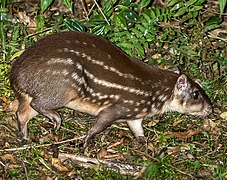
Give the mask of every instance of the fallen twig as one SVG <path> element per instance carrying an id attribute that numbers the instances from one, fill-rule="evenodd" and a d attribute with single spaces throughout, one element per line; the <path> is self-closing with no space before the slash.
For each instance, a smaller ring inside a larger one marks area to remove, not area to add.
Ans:
<path id="1" fill-rule="evenodd" d="M 77 137 L 72 139 L 68 139 L 63 141 L 55 142 L 47 144 L 35 145 L 24 145 L 23 147 L 19 147 L 6 149 L 1 149 L 0 152 L 8 152 L 15 151 L 19 151 L 27 149 L 34 148 L 46 147 L 54 145 L 61 144 L 74 141 L 82 139 L 84 139 L 85 136 L 80 136 L 82 137 Z"/>
<path id="2" fill-rule="evenodd" d="M 128 164 L 116 162 L 111 161 L 107 160 L 99 160 L 95 158 L 91 158 L 83 156 L 73 155 L 74 154 L 59 153 L 58 159 L 69 159 L 81 166 L 86 168 L 90 168 L 94 167 L 98 168 L 101 166 L 112 170 L 118 172 L 123 175 L 137 176 L 143 167 L 144 166 L 141 166 L 133 164 Z"/>

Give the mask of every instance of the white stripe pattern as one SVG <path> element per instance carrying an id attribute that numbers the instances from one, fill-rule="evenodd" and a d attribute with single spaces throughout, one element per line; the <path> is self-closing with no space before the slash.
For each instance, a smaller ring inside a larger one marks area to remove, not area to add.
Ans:
<path id="1" fill-rule="evenodd" d="M 103 67 L 105 69 L 115 73 L 122 77 L 132 79 L 137 80 L 142 82 L 142 79 L 140 78 L 134 77 L 134 76 L 130 74 L 126 74 L 119 71 L 116 68 L 112 67 L 111 67 L 107 65 L 105 65 L 103 61 L 99 61 L 94 59 L 90 56 L 84 53 L 80 53 L 79 51 L 71 50 L 73 49 L 64 48 L 63 50 L 64 52 L 68 52 L 78 55 L 76 56 L 80 56 L 84 58 L 85 58 L 94 64 L 96 64 Z"/>
<path id="2" fill-rule="evenodd" d="M 91 73 L 86 70 L 84 70 L 84 72 L 87 76 L 88 77 L 94 81 L 92 82 L 95 82 L 97 84 L 102 85 L 109 88 L 114 88 L 119 89 L 133 93 L 137 94 L 138 95 L 150 96 L 151 94 L 152 93 L 148 92 L 138 89 L 125 86 L 114 83 L 113 83 L 103 80 L 97 78 Z"/>
<path id="3" fill-rule="evenodd" d="M 52 58 L 48 61 L 47 62 L 48 65 L 58 63 L 60 63 L 68 65 L 73 65 L 74 63 L 72 59 L 70 58 Z"/>

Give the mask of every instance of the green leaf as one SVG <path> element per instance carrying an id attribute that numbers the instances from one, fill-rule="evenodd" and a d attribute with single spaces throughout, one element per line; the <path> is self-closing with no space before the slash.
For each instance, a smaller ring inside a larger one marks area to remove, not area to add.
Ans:
<path id="1" fill-rule="evenodd" d="M 73 12 L 73 5 L 72 7 L 73 3 L 72 0 L 63 0 L 63 4 L 72 12 Z"/>
<path id="2" fill-rule="evenodd" d="M 36 29 L 38 30 L 42 30 L 44 27 L 45 23 L 45 19 L 43 15 L 38 15 L 36 18 Z"/>
<path id="3" fill-rule="evenodd" d="M 126 39 L 124 38 L 130 39 L 131 34 L 127 31 L 122 31 L 124 32 L 114 32 L 108 36 L 113 40 L 110 41 L 114 42 L 119 41 L 123 41 Z"/>
<path id="4" fill-rule="evenodd" d="M 154 42 L 152 41 L 156 40 L 155 36 L 149 33 L 147 33 L 146 36 L 148 42 Z"/>
<path id="5" fill-rule="evenodd" d="M 16 42 L 18 38 L 20 35 L 19 36 L 20 29 L 19 28 L 21 27 L 17 26 L 14 26 L 13 29 L 12 38 L 11 36 L 11 41 Z"/>
<path id="6" fill-rule="evenodd" d="M 134 45 L 131 43 L 124 42 L 122 43 L 117 44 L 121 47 L 125 48 L 130 49 L 134 48 Z"/>
<path id="7" fill-rule="evenodd" d="M 85 31 L 85 27 L 84 26 L 80 21 L 72 19 L 64 19 L 64 21 L 63 19 L 64 23 L 69 30 L 72 31 L 81 31 L 79 32 Z"/>
<path id="8" fill-rule="evenodd" d="M 142 0 L 141 4 L 141 8 L 143 8 L 147 6 L 148 6 L 151 1 L 152 0 Z"/>
<path id="9" fill-rule="evenodd" d="M 222 20 L 220 17 L 216 16 L 212 16 L 207 20 L 205 25 L 208 26 L 206 25 L 219 24 L 223 21 Z"/>
<path id="10" fill-rule="evenodd" d="M 152 19 L 156 19 L 156 15 L 152 9 L 150 9 L 149 14 L 150 12 L 150 16 Z"/>
<path id="11" fill-rule="evenodd" d="M 153 25 L 152 24 L 147 22 L 148 21 L 143 21 L 141 22 L 143 26 L 147 29 L 151 29 L 149 28 Z"/>
<path id="12" fill-rule="evenodd" d="M 140 15 L 140 19 L 142 19 L 142 17 L 145 19 L 148 24 L 151 22 L 151 18 L 145 13 L 143 13 Z"/>
<path id="13" fill-rule="evenodd" d="M 144 34 L 146 32 L 146 28 L 140 24 L 136 24 L 136 27 Z"/>
<path id="14" fill-rule="evenodd" d="M 156 176 L 158 175 L 159 171 L 159 164 L 158 163 L 154 163 L 156 164 L 149 165 L 146 170 L 145 173 L 147 179 L 151 179 Z"/>
<path id="15" fill-rule="evenodd" d="M 13 54 L 11 58 L 10 57 L 10 61 L 11 61 L 17 57 L 18 57 L 26 50 L 23 50 L 19 51 Z"/>
<path id="16" fill-rule="evenodd" d="M 213 24 L 205 26 L 205 29 L 204 27 L 205 32 L 215 29 L 216 29 L 221 26 L 217 24 Z"/>
<path id="17" fill-rule="evenodd" d="M 123 0 L 118 4 L 121 4 L 125 6 L 128 6 L 128 8 L 131 4 L 132 6 L 132 0 Z"/>
<path id="18" fill-rule="evenodd" d="M 200 5 L 201 5 L 207 0 L 197 0 L 197 2 L 193 5 L 197 5 L 195 6 Z"/>
<path id="19" fill-rule="evenodd" d="M 129 24 L 130 23 L 135 24 L 133 23 L 137 22 L 138 18 L 138 16 L 133 10 L 129 9 L 124 9 L 126 10 L 122 10 L 119 14 L 120 16 L 124 16 L 126 21 L 127 21 L 128 26 Z"/>
<path id="20" fill-rule="evenodd" d="M 91 30 L 91 33 L 97 35 L 103 35 L 104 33 L 105 28 L 106 28 L 105 24 L 101 24 L 95 27 Z"/>
<path id="21" fill-rule="evenodd" d="M 44 13 L 54 0 L 41 0 L 41 9 L 42 13 Z"/>
<path id="22" fill-rule="evenodd" d="M 134 45 L 138 52 L 138 54 L 140 57 L 144 57 L 144 49 L 139 43 L 135 43 Z"/>
<path id="23" fill-rule="evenodd" d="M 194 11 L 192 12 L 193 18 L 196 18 L 198 16 L 198 12 L 196 11 Z"/>
<path id="24" fill-rule="evenodd" d="M 170 12 L 174 11 L 178 9 L 179 9 L 184 6 L 184 3 L 180 2 L 176 4 L 175 4 L 173 8 L 170 9 Z"/>
<path id="25" fill-rule="evenodd" d="M 129 29 L 134 33 L 135 33 L 135 34 L 137 38 L 141 38 L 143 35 L 141 32 L 136 29 L 132 28 L 133 29 Z"/>
<path id="26" fill-rule="evenodd" d="M 160 16 L 160 14 L 161 14 L 159 9 L 157 7 L 155 10 L 156 17 Z"/>
<path id="27" fill-rule="evenodd" d="M 185 5 L 187 7 L 194 4 L 197 0 L 190 0 L 186 2 Z"/>
<path id="28" fill-rule="evenodd" d="M 114 9 L 112 7 L 114 3 L 115 5 L 116 0 L 108 0 L 110 1 L 106 1 L 102 8 L 103 13 L 104 13 L 106 16 L 108 12 L 112 9 Z"/>
<path id="29" fill-rule="evenodd" d="M 113 19 L 116 27 L 117 26 L 119 28 L 126 30 L 127 28 L 127 23 L 126 18 L 118 13 L 115 13 Z"/>
<path id="30" fill-rule="evenodd" d="M 179 9 L 177 13 L 172 16 L 177 17 L 178 17 L 182 15 L 189 10 L 188 9 L 187 7 L 183 7 Z"/>
<path id="31" fill-rule="evenodd" d="M 85 20 L 84 25 L 87 27 L 92 27 L 96 25 L 100 25 L 101 23 L 105 23 L 106 22 L 102 15 L 100 14 L 96 14 L 98 15 L 95 15 L 88 20 L 87 23 Z"/>
<path id="32" fill-rule="evenodd" d="M 5 49 L 6 47 L 6 36 L 5 27 L 3 23 L 1 21 L 0 23 L 0 41 L 2 45 L 2 48 Z"/>
<path id="33" fill-rule="evenodd" d="M 220 13 L 220 17 L 222 15 L 226 5 L 226 0 L 219 0 L 219 5 Z"/>
<path id="34" fill-rule="evenodd" d="M 168 7 L 170 7 L 176 4 L 179 0 L 173 0 L 169 1 L 166 2 L 170 2 L 168 4 Z"/>
<path id="35" fill-rule="evenodd" d="M 124 6 L 120 4 L 118 5 L 116 5 L 115 10 L 116 11 L 130 9 L 126 6 Z"/>
<path id="36" fill-rule="evenodd" d="M 202 6 L 192 6 L 190 9 L 190 11 L 198 11 L 202 9 L 204 7 Z"/>

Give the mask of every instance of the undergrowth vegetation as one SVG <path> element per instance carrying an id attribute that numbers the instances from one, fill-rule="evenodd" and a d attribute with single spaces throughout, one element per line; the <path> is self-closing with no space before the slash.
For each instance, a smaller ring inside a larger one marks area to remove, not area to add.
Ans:
<path id="1" fill-rule="evenodd" d="M 194 179 L 198 178 L 213 179 L 227 179 L 227 125 L 226 121 L 227 91 L 227 38 L 215 33 L 221 31 L 225 15 L 226 0 L 213 1 L 197 0 L 177 0 L 161 1 L 142 0 L 138 1 L 128 0 L 73 1 L 69 0 L 58 1 L 54 0 L 28 1 L 21 1 L 3 0 L 0 3 L 0 132 L 1 136 L 0 145 L 0 172 L 2 178 L 10 179 L 17 178 L 37 179 L 45 177 L 53 178 L 57 177 L 61 179 L 78 177 L 83 178 L 93 177 L 97 179 L 121 179 L 132 178 L 132 175 L 124 176 L 111 170 L 104 168 L 85 169 L 74 162 L 65 160 L 62 162 L 48 153 L 57 150 L 65 153 L 82 154 L 81 146 L 82 138 L 71 142 L 61 143 L 56 146 L 47 144 L 85 135 L 91 124 L 88 117 L 66 109 L 59 110 L 64 120 L 63 126 L 59 132 L 52 133 L 52 128 L 41 115 L 30 123 L 30 136 L 35 145 L 27 149 L 15 150 L 11 148 L 19 148 L 15 115 L 15 103 L 13 103 L 14 95 L 10 87 L 9 76 L 11 65 L 15 58 L 21 54 L 25 48 L 29 47 L 39 39 L 49 34 L 64 31 L 84 31 L 104 37 L 120 48 L 127 54 L 151 65 L 156 65 L 162 68 L 177 69 L 200 82 L 214 104 L 214 114 L 204 121 L 194 117 L 188 117 L 175 114 L 152 118 L 151 122 L 143 124 L 149 141 L 146 153 L 133 149 L 133 138 L 129 130 L 123 125 L 117 125 L 109 128 L 95 139 L 95 146 L 87 153 L 92 157 L 100 155 L 100 151 L 108 144 L 112 143 L 111 153 L 106 151 L 107 155 L 112 153 L 111 159 L 121 162 L 139 165 L 148 168 L 140 170 L 136 177 L 146 179 Z M 209 3 L 218 2 L 218 9 L 210 8 Z M 184 134 L 174 134 L 173 132 L 184 132 Z M 121 140 L 123 143 L 113 145 Z M 37 144 L 44 144 L 38 147 Z"/>

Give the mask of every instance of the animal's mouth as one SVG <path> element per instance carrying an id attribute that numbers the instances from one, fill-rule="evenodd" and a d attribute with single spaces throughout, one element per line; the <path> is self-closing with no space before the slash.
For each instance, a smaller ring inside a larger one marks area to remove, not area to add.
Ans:
<path id="1" fill-rule="evenodd" d="M 204 111 L 204 113 L 206 116 L 210 115 L 213 111 L 213 110 L 212 106 L 208 106 Z"/>
<path id="2" fill-rule="evenodd" d="M 200 118 L 203 118 L 209 115 L 213 112 L 213 110 L 212 106 L 207 106 L 207 108 L 201 111 L 196 111 L 192 113 L 191 114 L 191 115 L 196 116 Z"/>
<path id="3" fill-rule="evenodd" d="M 208 108 L 204 110 L 202 115 L 199 117 L 203 118 L 211 114 L 213 110 L 211 109 L 213 108 L 209 107 Z"/>
<path id="4" fill-rule="evenodd" d="M 207 107 L 206 109 L 202 111 L 198 111 L 193 113 L 188 113 L 188 115 L 192 115 L 200 118 L 203 118 L 211 114 L 213 110 L 212 111 L 212 107 Z"/>

